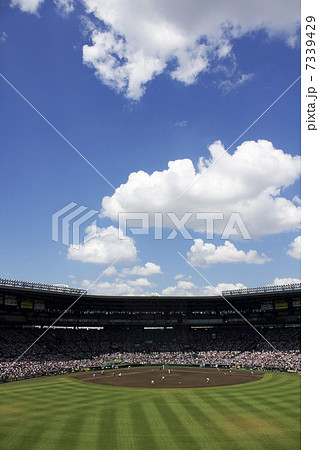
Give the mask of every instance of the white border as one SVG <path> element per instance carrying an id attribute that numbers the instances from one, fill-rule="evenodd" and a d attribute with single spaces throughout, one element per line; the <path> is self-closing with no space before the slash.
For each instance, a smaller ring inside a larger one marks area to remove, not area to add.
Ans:
<path id="1" fill-rule="evenodd" d="M 319 148 L 318 131 L 308 131 L 306 121 L 308 117 L 307 111 L 308 105 L 307 91 L 309 86 L 315 86 L 319 92 L 319 6 L 317 0 L 302 0 L 301 7 L 301 116 L 302 172 L 301 184 L 302 194 L 302 262 L 301 266 L 302 290 L 302 429 L 302 449 L 313 448 L 314 442 L 318 441 L 317 435 L 318 431 L 317 415 L 318 395 L 318 353 L 319 339 L 317 330 L 319 326 L 319 297 L 318 290 L 319 266 L 318 258 L 319 254 L 318 237 L 319 224 L 317 211 L 319 206 L 317 198 L 319 193 Z M 315 16 L 315 33 L 315 71 L 306 70 L 306 20 L 306 16 Z M 316 127 L 319 128 L 319 97 L 316 110 Z M 314 77 L 310 82 L 310 75 Z"/>

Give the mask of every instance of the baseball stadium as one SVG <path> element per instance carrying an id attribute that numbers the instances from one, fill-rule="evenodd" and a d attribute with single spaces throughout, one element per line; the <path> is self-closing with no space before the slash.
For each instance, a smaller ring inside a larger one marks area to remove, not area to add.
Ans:
<path id="1" fill-rule="evenodd" d="M 142 296 L 138 297 L 89 295 L 85 290 L 5 279 L 0 280 L 0 367 L 1 371 L 0 440 L 2 449 L 165 449 L 300 449 L 300 385 L 301 355 L 300 351 L 301 285 L 297 284 L 224 291 L 222 295 L 197 297 Z"/>
<path id="2" fill-rule="evenodd" d="M 134 0 L 9 0 L 0 3 L 0 68 L 1 203 L 0 314 L 0 450 L 286 450 L 313 449 L 316 444 L 317 330 L 317 219 L 315 215 L 319 185 L 318 126 L 314 109 L 318 98 L 318 19 L 314 0 Z M 312 258 L 303 265 L 303 311 L 301 315 L 301 188 L 303 183 L 303 211 L 308 211 L 310 220 L 303 220 L 303 246 Z M 301 402 L 301 371 L 305 382 L 302 393 L 309 405 Z M 304 175 L 301 180 L 301 146 Z M 301 327 L 303 362 L 301 369 Z"/>

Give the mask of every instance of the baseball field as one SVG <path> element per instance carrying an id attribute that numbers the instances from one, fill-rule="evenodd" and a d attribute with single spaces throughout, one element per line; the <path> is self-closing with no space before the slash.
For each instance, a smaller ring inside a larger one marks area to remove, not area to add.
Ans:
<path id="1" fill-rule="evenodd" d="M 28 380 L 0 385 L 0 449 L 16 449 L 31 450 L 70 449 L 193 449 L 300 449 L 300 376 L 295 374 L 267 373 L 251 382 L 231 385 L 213 385 L 214 376 L 210 376 L 208 386 L 189 388 L 157 387 L 128 387 L 98 383 L 76 378 L 74 374 Z M 123 370 L 121 379 L 125 379 Z M 156 374 L 159 383 L 161 378 Z"/>

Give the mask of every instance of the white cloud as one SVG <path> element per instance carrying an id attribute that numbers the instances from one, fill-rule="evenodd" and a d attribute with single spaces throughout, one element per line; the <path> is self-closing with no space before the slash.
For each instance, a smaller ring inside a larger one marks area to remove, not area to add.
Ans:
<path id="1" fill-rule="evenodd" d="M 183 274 L 177 274 L 177 276 L 176 274 L 174 278 L 177 280 L 184 278 L 185 275 Z"/>
<path id="2" fill-rule="evenodd" d="M 136 51 L 132 51 L 127 44 L 124 38 L 119 38 L 114 32 L 110 31 L 102 32 L 94 31 L 91 36 L 92 46 L 85 45 L 83 48 L 83 59 L 84 63 L 94 68 L 96 74 L 101 81 L 118 92 L 126 91 L 126 97 L 136 100 L 142 96 L 145 90 L 144 85 L 157 74 L 163 72 L 164 66 L 160 59 L 155 57 L 146 57 L 141 50 Z M 125 64 L 120 62 L 125 60 Z"/>
<path id="3" fill-rule="evenodd" d="M 96 28 L 95 24 L 91 18 L 90 17 L 90 16 L 85 15 L 81 15 L 80 18 L 80 29 L 81 33 L 86 40 L 90 35 Z"/>
<path id="4" fill-rule="evenodd" d="M 18 7 L 21 11 L 30 13 L 35 14 L 37 13 L 40 6 L 44 1 L 45 0 L 11 0 L 11 6 L 16 7 Z"/>
<path id="5" fill-rule="evenodd" d="M 219 87 L 226 93 L 227 93 L 245 83 L 251 80 L 253 76 L 253 74 L 249 73 L 251 74 L 239 74 L 234 78 L 236 79 L 228 79 L 223 81 L 219 83 Z"/>
<path id="6" fill-rule="evenodd" d="M 162 291 L 162 295 L 169 296 L 212 296 L 219 295 L 225 290 L 243 289 L 247 287 L 241 283 L 232 284 L 230 283 L 220 283 L 214 287 L 209 285 L 205 286 L 198 286 L 191 282 L 187 281 L 178 281 L 177 285 L 173 286 L 169 286 Z"/>
<path id="7" fill-rule="evenodd" d="M 223 291 L 243 289 L 248 287 L 242 283 L 220 283 L 213 287 L 209 285 L 199 286 L 192 282 L 183 280 L 178 281 L 175 286 L 169 286 L 162 290 L 161 294 L 145 291 L 145 288 L 149 288 L 157 286 L 144 278 L 140 278 L 135 280 L 128 280 L 118 279 L 113 282 L 99 282 L 95 284 L 90 288 L 89 293 L 97 295 L 111 295 L 109 296 L 124 295 L 132 296 L 141 295 L 152 295 L 156 296 L 160 295 L 167 296 L 214 296 L 221 295 Z M 283 285 L 300 283 L 300 279 L 294 278 L 276 278 L 272 284 L 273 285 Z M 88 280 L 83 280 L 80 287 L 83 289 L 87 289 L 92 285 L 92 281 Z"/>
<path id="8" fill-rule="evenodd" d="M 222 234 L 231 214 L 235 212 L 239 213 L 251 236 L 253 237 L 297 230 L 300 226 L 300 207 L 281 195 L 281 188 L 291 185 L 300 177 L 300 157 L 291 155 L 275 148 L 271 142 L 263 140 L 247 141 L 240 145 L 232 155 L 226 152 L 221 142 L 217 141 L 209 147 L 211 157 L 206 160 L 202 156 L 199 160 L 197 171 L 190 159 L 170 161 L 167 170 L 154 172 L 150 175 L 144 171 L 134 172 L 129 175 L 127 182 L 118 187 L 114 195 L 104 197 L 102 201 L 102 215 L 118 221 L 118 214 L 122 212 L 145 212 L 149 213 L 162 212 L 164 216 L 164 226 L 173 227 L 172 223 L 167 216 L 167 212 L 173 212 L 181 217 L 190 210 L 193 214 L 186 224 L 187 229 L 198 231 L 205 231 L 205 220 L 196 220 L 195 212 L 222 212 L 225 220 L 214 220 L 214 233 Z"/>
<path id="9" fill-rule="evenodd" d="M 208 267 L 213 264 L 220 263 L 237 263 L 258 264 L 262 264 L 271 260 L 264 255 L 265 254 L 260 255 L 254 250 L 249 250 L 246 254 L 243 250 L 239 250 L 229 241 L 225 241 L 224 245 L 216 246 L 211 243 L 206 243 L 201 239 L 195 239 L 194 243 L 187 254 L 188 260 L 193 266 L 202 267 Z"/>
<path id="10" fill-rule="evenodd" d="M 220 283 L 216 286 L 216 290 L 220 293 L 221 293 L 224 291 L 232 290 L 245 289 L 248 287 L 241 283 L 232 284 L 234 283 Z"/>
<path id="11" fill-rule="evenodd" d="M 196 295 L 195 293 L 198 289 L 198 287 L 193 283 L 189 281 L 178 281 L 177 285 L 175 286 L 170 286 L 166 288 L 162 291 L 162 295 L 187 296 Z"/>
<path id="12" fill-rule="evenodd" d="M 4 32 L 0 32 L 0 43 L 4 43 L 7 39 L 8 37 L 7 33 L 3 31 Z"/>
<path id="13" fill-rule="evenodd" d="M 135 262 L 137 254 L 135 244 L 133 239 L 129 237 L 124 238 L 122 231 L 112 226 L 105 228 L 94 227 L 94 235 L 91 239 L 77 247 L 75 246 L 70 246 L 67 255 L 68 259 L 98 264 L 112 264 L 119 258 L 116 264 L 125 264 Z M 91 226 L 86 229 L 87 234 L 93 231 Z"/>
<path id="14" fill-rule="evenodd" d="M 131 285 L 129 286 L 140 287 L 152 287 L 156 286 L 155 284 L 150 282 L 150 281 L 145 278 L 139 278 L 135 280 L 131 280 L 127 281 L 127 284 Z"/>
<path id="15" fill-rule="evenodd" d="M 301 200 L 299 196 L 295 195 L 292 201 L 297 205 L 301 206 L 299 205 L 301 205 Z"/>
<path id="16" fill-rule="evenodd" d="M 301 283 L 301 280 L 298 278 L 278 278 L 277 276 L 272 284 L 273 285 L 282 285 L 297 284 Z"/>
<path id="17" fill-rule="evenodd" d="M 74 11 L 74 0 L 54 0 L 54 2 L 58 10 L 63 16 L 67 16 L 68 15 Z"/>
<path id="18" fill-rule="evenodd" d="M 301 259 L 301 236 L 299 236 L 294 239 L 294 240 L 289 246 L 289 248 L 286 254 L 296 259 Z"/>
<path id="19" fill-rule="evenodd" d="M 111 295 L 109 296 L 124 295 L 132 296 L 135 295 L 145 295 L 150 294 L 144 291 L 144 288 L 157 286 L 144 278 L 140 278 L 135 280 L 129 280 L 125 281 L 118 278 L 115 282 L 101 282 L 95 283 L 89 291 L 90 294 L 101 295 Z M 88 280 L 83 280 L 81 284 L 81 288 L 88 289 L 92 285 L 92 281 Z"/>
<path id="20" fill-rule="evenodd" d="M 223 291 L 236 290 L 241 289 L 245 289 L 248 287 L 242 283 L 220 283 L 213 287 L 209 285 L 203 286 L 199 286 L 191 282 L 187 281 L 180 281 L 174 286 L 168 286 L 167 288 L 163 289 L 161 295 L 168 296 L 214 296 L 221 295 Z M 281 285 L 296 284 L 301 282 L 301 280 L 297 278 L 279 278 L 277 277 L 271 285 Z"/>
<path id="21" fill-rule="evenodd" d="M 143 95 L 148 82 L 165 71 L 171 78 L 188 85 L 196 82 L 199 74 L 217 66 L 221 60 L 231 60 L 236 69 L 220 84 L 226 92 L 251 79 L 251 74 L 243 74 L 237 69 L 236 56 L 233 51 L 232 40 L 247 35 L 253 36 L 253 31 L 265 30 L 269 37 L 278 37 L 284 39 L 288 46 L 293 47 L 297 44 L 297 32 L 300 13 L 299 0 L 265 0 L 257 2 L 253 0 L 230 0 L 221 2 L 204 0 L 175 0 L 173 6 L 170 0 L 133 1 L 129 0 L 82 0 L 86 11 L 86 19 L 95 26 L 90 28 L 90 45 L 83 45 L 83 62 L 94 69 L 96 76 L 106 85 L 118 92 L 122 92 L 130 99 L 137 100 Z M 16 7 L 25 12 L 36 14 L 44 0 L 11 0 L 11 6 Z M 74 11 L 74 0 L 53 0 L 60 14 L 67 15 Z"/>
<path id="22" fill-rule="evenodd" d="M 86 12 L 97 19 L 96 29 L 91 36 L 91 44 L 83 46 L 83 61 L 94 69 L 96 74 L 104 84 L 120 92 L 124 92 L 128 98 L 138 100 L 143 94 L 147 83 L 157 75 L 166 71 L 174 79 L 187 85 L 196 82 L 198 75 L 209 68 L 223 58 L 234 58 L 231 41 L 254 31 L 264 29 L 270 37 L 276 36 L 285 39 L 288 45 L 293 46 L 296 42 L 296 32 L 300 14 L 299 0 L 269 0 L 265 1 L 245 0 L 230 0 L 221 2 L 204 0 L 193 1 L 179 0 L 172 2 L 168 0 L 157 1 L 103 0 L 83 0 L 86 7 Z M 244 82 L 237 78 L 237 84 Z"/>
<path id="23" fill-rule="evenodd" d="M 163 273 L 160 266 L 150 262 L 147 262 L 144 267 L 140 266 L 136 266 L 132 268 L 125 268 L 121 271 L 121 275 L 136 275 L 146 277 L 144 276 L 149 276 L 161 274 Z"/>
<path id="24" fill-rule="evenodd" d="M 115 267 L 113 266 L 109 268 L 108 269 L 104 274 L 106 276 L 110 277 L 117 276 L 118 274 L 118 273 Z M 120 261 L 119 262 L 120 264 Z"/>
<path id="25" fill-rule="evenodd" d="M 183 121 L 179 121 L 175 123 L 175 127 L 177 127 L 181 128 L 186 127 L 188 122 L 185 120 L 181 120 Z"/>

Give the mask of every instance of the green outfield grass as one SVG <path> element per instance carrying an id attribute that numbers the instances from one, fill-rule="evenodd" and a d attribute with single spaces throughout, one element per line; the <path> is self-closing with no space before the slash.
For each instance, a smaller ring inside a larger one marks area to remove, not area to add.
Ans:
<path id="1" fill-rule="evenodd" d="M 58 449 L 83 449 L 87 450 L 96 449 L 192 449 L 300 449 L 300 376 L 293 374 L 268 373 L 262 380 L 247 384 L 227 387 L 185 389 L 135 389 L 104 386 L 78 381 L 69 376 L 36 379 L 0 385 L 0 449 L 39 449 L 43 450 Z"/>

